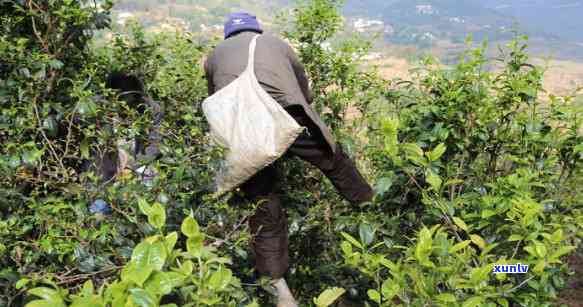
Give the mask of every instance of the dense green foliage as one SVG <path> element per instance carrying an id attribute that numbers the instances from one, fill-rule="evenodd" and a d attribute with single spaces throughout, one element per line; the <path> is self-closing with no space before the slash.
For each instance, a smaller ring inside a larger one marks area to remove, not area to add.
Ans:
<path id="1" fill-rule="evenodd" d="M 529 64 L 524 40 L 518 39 L 503 50 L 495 64 L 484 57 L 484 48 L 468 49 L 455 67 L 445 68 L 427 58 L 412 81 L 384 80 L 358 62 L 370 46 L 356 37 L 328 48 L 324 46 L 342 29 L 341 2 L 328 0 L 302 1 L 282 27 L 305 64 L 316 96 L 315 106 L 376 188 L 375 201 L 357 209 L 342 201 L 322 175 L 300 161 L 287 161 L 284 169 L 288 183 L 284 200 L 288 208 L 292 265 L 287 279 L 304 305 L 328 306 L 337 298 L 368 306 L 540 306 L 553 303 L 569 269 L 561 260 L 576 249 L 583 233 L 582 192 L 583 137 L 581 131 L 583 104 L 574 96 L 559 97 L 542 93 L 542 69 Z M 207 96 L 201 61 L 212 46 L 197 46 L 189 33 L 147 34 L 134 24 L 99 43 L 91 40 L 94 31 L 106 27 L 111 4 L 69 0 L 39 1 L 0 1 L 0 105 L 0 305 L 27 306 L 241 306 L 267 305 L 270 300 L 254 277 L 246 219 L 254 210 L 235 193 L 216 200 L 212 195 L 212 170 L 218 156 L 209 140 L 199 103 Z M 138 162 L 156 168 L 160 176 L 146 185 L 137 174 L 126 173 L 107 184 L 83 165 L 99 152 L 115 152 L 118 142 L 152 130 L 152 113 L 139 114 L 104 86 L 107 73 L 114 71 L 128 71 L 144 80 L 147 93 L 165 109 L 161 160 Z M 531 270 L 525 275 L 491 275 L 493 264 L 527 263 Z M 98 197 L 112 205 L 112 215 L 91 214 L 87 207 Z"/>

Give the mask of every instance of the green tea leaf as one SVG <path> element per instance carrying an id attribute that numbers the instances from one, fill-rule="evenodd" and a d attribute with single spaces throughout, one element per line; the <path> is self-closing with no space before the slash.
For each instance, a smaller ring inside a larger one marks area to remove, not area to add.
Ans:
<path id="1" fill-rule="evenodd" d="M 465 240 L 465 241 L 458 243 L 450 248 L 449 248 L 448 252 L 452 254 L 453 254 L 467 247 L 471 242 L 470 240 Z"/>
<path id="2" fill-rule="evenodd" d="M 173 251 L 175 246 L 178 239 L 178 234 L 177 232 L 173 232 L 167 235 L 166 236 L 164 242 L 167 250 L 168 252 L 169 253 Z"/>
<path id="3" fill-rule="evenodd" d="M 345 289 L 336 287 L 334 288 L 328 289 L 321 293 L 318 297 L 314 299 L 314 302 L 317 307 L 326 307 L 331 305 L 341 296 L 345 293 Z"/>
<path id="4" fill-rule="evenodd" d="M 547 264 L 545 260 L 540 260 L 535 266 L 532 271 L 540 275 L 544 270 Z"/>
<path id="5" fill-rule="evenodd" d="M 25 287 L 30 281 L 28 278 L 22 278 L 15 284 L 15 288 L 18 290 L 19 290 Z"/>
<path id="6" fill-rule="evenodd" d="M 435 162 L 433 161 L 437 161 L 440 159 L 447 149 L 447 147 L 442 143 L 441 143 L 432 151 L 427 153 L 427 156 L 430 161 Z"/>
<path id="7" fill-rule="evenodd" d="M 139 200 L 138 198 L 138 205 L 143 215 L 149 216 L 151 212 L 151 207 L 144 199 L 140 198 Z"/>
<path id="8" fill-rule="evenodd" d="M 362 244 L 363 242 L 366 246 L 372 243 L 374 239 L 375 231 L 372 227 L 371 225 L 362 223 L 359 226 L 359 234 Z"/>
<path id="9" fill-rule="evenodd" d="M 100 297 L 96 296 L 88 296 L 86 297 L 82 297 L 74 299 L 71 304 L 70 307 L 104 307 L 106 306 Z"/>
<path id="10" fill-rule="evenodd" d="M 430 169 L 427 169 L 426 174 L 425 172 L 426 180 L 430 185 L 433 190 L 437 192 L 438 191 L 441 189 L 442 184 L 442 180 L 440 176 Z"/>
<path id="11" fill-rule="evenodd" d="M 363 249 L 364 248 L 362 244 L 360 242 L 350 235 L 344 232 L 341 232 L 341 235 L 349 242 L 353 245 L 361 249 Z"/>
<path id="12" fill-rule="evenodd" d="M 80 149 L 81 157 L 84 159 L 89 159 L 90 157 L 90 145 L 89 140 L 88 138 L 84 138 L 81 143 L 80 145 Z"/>
<path id="13" fill-rule="evenodd" d="M 93 294 L 94 292 L 94 286 L 92 281 L 91 280 L 87 280 L 84 284 L 82 289 L 80 293 L 86 296 L 89 296 Z"/>
<path id="14" fill-rule="evenodd" d="M 382 196 L 387 192 L 389 191 L 392 186 L 393 183 L 392 178 L 386 177 L 382 177 L 384 178 L 379 179 L 376 184 L 375 187 L 375 191 L 377 195 Z"/>
<path id="15" fill-rule="evenodd" d="M 577 249 L 576 248 L 575 246 L 561 246 L 559 249 L 550 256 L 550 259 L 556 260 L 563 256 L 568 254 Z"/>
<path id="16" fill-rule="evenodd" d="M 455 296 L 453 294 L 449 293 L 441 293 L 434 298 L 437 300 L 443 302 L 455 303 L 457 301 Z"/>
<path id="17" fill-rule="evenodd" d="M 461 219 L 457 217 L 453 217 L 453 220 L 456 226 L 457 226 L 461 229 L 467 232 L 468 231 L 468 227 L 466 223 Z"/>
<path id="18" fill-rule="evenodd" d="M 472 234 L 471 236 L 470 234 L 471 241 L 475 244 L 482 249 L 483 249 L 486 247 L 486 243 L 483 239 L 483 238 L 478 235 L 474 234 Z"/>
<path id="19" fill-rule="evenodd" d="M 475 296 L 463 302 L 462 307 L 475 307 L 482 306 L 484 299 L 483 297 L 479 296 Z"/>
<path id="20" fill-rule="evenodd" d="M 419 166 L 426 166 L 427 162 L 424 157 L 423 151 L 417 144 L 411 143 L 406 143 L 401 145 L 401 149 L 405 152 L 406 158 Z"/>
<path id="21" fill-rule="evenodd" d="M 126 267 L 122 274 L 122 280 L 127 280 L 133 282 L 138 286 L 142 286 L 154 271 L 151 266 L 139 266 L 135 263 L 130 263 Z"/>
<path id="22" fill-rule="evenodd" d="M 367 294 L 370 299 L 378 304 L 381 304 L 381 296 L 379 292 L 378 291 L 373 289 L 369 289 L 367 292 Z"/>
<path id="23" fill-rule="evenodd" d="M 32 289 L 27 292 L 32 295 L 37 296 L 53 303 L 62 305 L 64 304 L 63 300 L 58 291 L 49 288 L 43 287 L 40 287 Z"/>
<path id="24" fill-rule="evenodd" d="M 40 300 L 35 300 L 26 304 L 25 307 L 65 307 L 65 305 L 55 305 L 52 301 Z"/>
<path id="25" fill-rule="evenodd" d="M 343 252 L 345 256 L 350 257 L 353 253 L 352 245 L 348 242 L 347 241 L 343 241 L 340 245 L 341 249 Z"/>
<path id="26" fill-rule="evenodd" d="M 551 241 L 556 244 L 560 243 L 563 239 L 564 238 L 563 231 L 562 229 L 557 229 L 551 236 Z"/>
<path id="27" fill-rule="evenodd" d="M 393 299 L 399 292 L 401 289 L 399 284 L 395 282 L 391 279 L 387 279 L 382 283 L 381 290 L 384 300 L 389 301 Z"/>
<path id="28" fill-rule="evenodd" d="M 145 285 L 145 289 L 150 293 L 162 296 L 170 294 L 175 288 L 183 284 L 186 277 L 180 273 L 172 272 L 155 272 L 148 280 Z"/>
<path id="29" fill-rule="evenodd" d="M 132 302 L 138 306 L 143 307 L 158 307 L 158 304 L 157 304 L 155 299 L 151 294 L 146 291 L 142 289 L 132 289 L 130 290 Z"/>
<path id="30" fill-rule="evenodd" d="M 542 258 L 543 258 L 547 255 L 547 251 L 546 247 L 543 243 L 536 241 L 534 242 L 535 246 L 535 250 L 538 256 Z"/>
<path id="31" fill-rule="evenodd" d="M 90 99 L 84 99 L 78 103 L 78 111 L 80 115 L 90 117 L 96 115 L 97 111 L 97 105 Z"/>
<path id="32" fill-rule="evenodd" d="M 24 152 L 21 157 L 23 162 L 30 165 L 34 165 L 43 155 L 45 151 L 41 150 L 35 148 Z"/>
<path id="33" fill-rule="evenodd" d="M 433 248 L 433 242 L 431 232 L 428 228 L 424 227 L 418 234 L 418 240 L 415 247 L 415 257 L 419 263 L 425 266 L 430 267 L 434 267 L 434 264 L 429 260 L 429 256 L 432 252 Z"/>
<path id="34" fill-rule="evenodd" d="M 218 270 L 212 274 L 209 280 L 209 286 L 210 286 L 212 290 L 221 290 L 227 287 L 230 283 L 232 279 L 232 273 L 229 269 L 225 268 L 221 265 Z"/>
<path id="35" fill-rule="evenodd" d="M 188 238 L 186 243 L 187 249 L 188 252 L 193 255 L 199 255 L 201 248 L 202 250 L 204 240 L 204 236 L 200 234 L 199 235 L 190 237 Z"/>
<path id="36" fill-rule="evenodd" d="M 184 275 L 185 276 L 190 276 L 192 273 L 194 269 L 194 265 L 192 261 L 188 260 L 181 264 L 181 265 L 179 269 L 180 273 Z"/>
<path id="37" fill-rule="evenodd" d="M 153 271 L 157 270 L 161 270 L 165 263 L 167 255 L 165 245 L 161 242 L 150 243 L 146 242 L 141 242 L 134 250 L 131 259 L 131 265 L 128 274 L 128 278 L 140 286 L 144 283 Z"/>
<path id="38" fill-rule="evenodd" d="M 480 283 L 488 280 L 490 276 L 492 271 L 493 265 L 490 265 L 482 267 L 474 268 L 470 271 L 470 280 L 472 284 L 476 285 L 480 284 Z"/>
<path id="39" fill-rule="evenodd" d="M 155 203 L 150 209 L 149 211 L 148 218 L 148 222 L 153 226 L 158 229 L 160 229 L 165 225 L 166 219 L 166 215 L 164 207 L 159 203 Z"/>
<path id="40" fill-rule="evenodd" d="M 183 222 L 181 228 L 182 233 L 188 237 L 192 237 L 199 236 L 200 234 L 199 226 L 197 222 L 193 217 L 189 216 Z"/>
<path id="41" fill-rule="evenodd" d="M 508 307 L 509 305 L 509 303 L 507 299 L 503 298 L 499 298 L 495 301 L 501 306 L 504 307 Z"/>
<path id="42" fill-rule="evenodd" d="M 151 259 L 151 254 L 152 244 L 147 242 L 142 242 L 135 247 L 132 254 L 131 261 L 132 262 L 139 266 L 144 266 L 152 262 Z"/>
<path id="43" fill-rule="evenodd" d="M 509 237 L 508 236 L 508 241 L 512 242 L 517 241 L 519 241 L 523 239 L 524 237 L 520 235 L 516 234 L 514 234 Z"/>

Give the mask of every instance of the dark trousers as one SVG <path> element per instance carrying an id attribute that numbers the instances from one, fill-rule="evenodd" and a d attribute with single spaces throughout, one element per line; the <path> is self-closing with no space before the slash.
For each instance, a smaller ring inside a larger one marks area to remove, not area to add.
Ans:
<path id="1" fill-rule="evenodd" d="M 250 226 L 253 237 L 252 245 L 256 256 L 256 269 L 259 274 L 266 275 L 275 279 L 283 277 L 289 266 L 288 239 L 288 226 L 287 217 L 277 193 L 277 188 L 279 179 L 278 172 L 275 166 L 271 165 L 258 173 L 242 185 L 241 189 L 247 198 L 258 203 L 255 214 L 250 218 Z M 310 163 L 322 171 L 342 196 L 353 204 L 357 204 L 371 200 L 373 195 L 372 189 L 359 172 L 354 163 L 342 150 L 338 145 L 334 154 L 320 133 L 319 130 L 305 114 L 302 109 L 287 109 L 288 113 L 301 125 L 307 128 L 288 149 L 286 156 L 296 156 Z"/>

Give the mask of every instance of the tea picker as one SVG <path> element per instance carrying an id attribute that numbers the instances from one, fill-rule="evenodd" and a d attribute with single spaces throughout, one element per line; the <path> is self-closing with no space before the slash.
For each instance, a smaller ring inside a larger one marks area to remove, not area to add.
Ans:
<path id="1" fill-rule="evenodd" d="M 248 200 L 260 204 L 249 221 L 253 237 L 252 244 L 256 259 L 256 273 L 269 277 L 280 307 L 298 306 L 284 278 L 289 266 L 288 237 L 288 221 L 279 196 L 280 179 L 277 165 L 284 154 L 305 160 L 322 171 L 343 197 L 355 205 L 372 200 L 373 190 L 359 172 L 354 163 L 334 140 L 329 129 L 311 106 L 312 98 L 306 73 L 294 51 L 285 41 L 273 35 L 265 34 L 255 16 L 247 13 L 236 13 L 228 16 L 224 26 L 224 40 L 214 49 L 205 62 L 205 71 L 208 83 L 209 98 L 203 102 L 203 110 L 210 126 L 212 136 L 216 144 L 226 149 L 225 166 L 216 176 L 217 195 L 239 188 Z"/>

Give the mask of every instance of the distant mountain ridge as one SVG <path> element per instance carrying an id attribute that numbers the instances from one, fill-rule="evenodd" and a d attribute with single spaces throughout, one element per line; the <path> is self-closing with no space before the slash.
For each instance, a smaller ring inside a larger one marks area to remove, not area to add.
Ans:
<path id="1" fill-rule="evenodd" d="M 564 39 L 573 40 L 583 44 L 583 0 L 483 0 L 485 6 L 495 9 L 500 12 L 514 16 L 522 23 L 528 24 L 532 27 L 542 31 L 552 33 Z"/>
<path id="2" fill-rule="evenodd" d="M 442 26 L 438 17 L 465 18 L 468 23 L 466 27 L 466 33 L 474 33 L 476 29 L 485 26 L 506 28 L 518 26 L 518 29 L 533 36 L 569 40 L 583 43 L 583 0 L 441 0 L 348 0 L 345 10 L 346 14 L 364 14 L 382 19 L 386 22 L 398 22 L 401 26 L 413 25 L 417 26 L 424 25 Z M 438 13 L 432 18 L 416 14 L 419 6 L 432 6 Z M 494 31 L 488 31 L 490 35 L 501 34 Z M 486 34 L 479 31 L 478 34 Z"/>
<path id="3" fill-rule="evenodd" d="M 359 26 L 370 24 L 370 28 L 360 28 L 358 32 L 381 32 L 386 42 L 393 44 L 415 45 L 422 48 L 435 46 L 435 44 L 460 46 L 470 33 L 477 42 L 486 39 L 492 42 L 506 41 L 514 37 L 516 31 L 531 36 L 531 46 L 541 54 L 557 56 L 565 58 L 583 60 L 583 0 L 347 0 L 343 12 L 353 29 Z M 268 26 L 275 22 L 276 14 L 292 6 L 296 0 L 128 0 L 120 0 L 118 4 L 119 11 L 139 17 L 145 25 L 155 25 L 161 22 L 160 16 L 169 16 L 184 21 L 185 27 L 195 32 L 221 28 L 225 15 L 231 12 L 244 10 L 254 12 Z"/>
<path id="4" fill-rule="evenodd" d="M 511 39 L 516 33 L 526 34 L 531 38 L 530 46 L 537 54 L 568 59 L 583 60 L 583 0 L 415 0 L 348 0 L 344 12 L 348 16 L 361 16 L 381 20 L 395 30 L 385 37 L 389 43 L 402 43 L 429 47 L 434 45 L 436 41 L 449 41 L 459 45 L 470 33 L 477 42 L 486 39 L 494 43 Z"/>
<path id="5" fill-rule="evenodd" d="M 471 32 L 479 37 L 485 35 L 496 38 L 503 31 L 518 25 L 518 29 L 533 36 L 561 38 L 583 43 L 583 0 L 347 0 L 344 10 L 345 15 L 366 17 L 381 20 L 394 27 L 402 29 L 413 27 L 433 28 L 436 36 L 440 34 L 447 36 L 466 35 Z M 217 21 L 221 19 L 229 12 L 240 10 L 254 10 L 260 15 L 274 17 L 274 13 L 283 8 L 293 5 L 294 0 L 136 0 L 120 0 L 117 5 L 123 9 L 138 10 L 145 10 L 173 5 L 183 7 L 191 7 L 204 8 L 206 12 L 181 10 L 174 13 L 186 17 L 190 15 L 196 15 L 205 19 Z"/>

